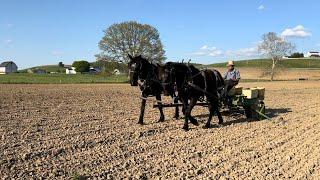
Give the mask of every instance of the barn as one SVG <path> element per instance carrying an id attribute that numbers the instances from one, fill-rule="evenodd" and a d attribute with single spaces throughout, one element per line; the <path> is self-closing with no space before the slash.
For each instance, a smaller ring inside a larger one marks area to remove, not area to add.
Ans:
<path id="1" fill-rule="evenodd" d="M 18 68 L 16 64 L 14 62 L 10 61 L 5 61 L 7 62 L 2 62 L 0 65 L 0 74 L 4 74 L 13 73 L 17 72 Z"/>

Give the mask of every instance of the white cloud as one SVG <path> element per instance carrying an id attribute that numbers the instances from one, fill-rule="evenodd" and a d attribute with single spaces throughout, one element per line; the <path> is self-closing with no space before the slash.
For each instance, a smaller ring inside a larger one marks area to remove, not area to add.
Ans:
<path id="1" fill-rule="evenodd" d="M 299 25 L 293 28 L 289 28 L 284 30 L 281 34 L 282 37 L 294 37 L 303 38 L 308 37 L 312 35 L 306 28 L 303 27 L 305 26 Z"/>
<path id="2" fill-rule="evenodd" d="M 214 50 L 210 51 L 209 56 L 214 56 L 212 57 L 218 56 L 223 54 L 223 51 L 221 50 L 215 49 L 217 50 Z"/>
<path id="3" fill-rule="evenodd" d="M 203 50 L 208 49 L 208 46 L 206 45 L 203 46 L 199 49 Z"/>
<path id="4" fill-rule="evenodd" d="M 192 53 L 192 55 L 201 56 L 218 56 L 223 54 L 223 51 L 215 47 L 210 47 L 207 45 L 202 46 L 197 52 Z"/>
<path id="5" fill-rule="evenodd" d="M 259 6 L 258 9 L 259 10 L 264 10 L 265 8 L 265 6 L 263 4 Z"/>

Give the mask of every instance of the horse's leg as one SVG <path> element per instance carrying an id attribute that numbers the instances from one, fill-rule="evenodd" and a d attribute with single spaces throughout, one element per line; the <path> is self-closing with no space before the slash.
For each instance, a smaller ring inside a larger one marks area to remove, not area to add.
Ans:
<path id="1" fill-rule="evenodd" d="M 211 102 L 210 101 L 208 106 L 209 112 L 209 116 L 207 122 L 205 126 L 205 128 L 210 128 L 211 124 L 211 121 L 213 116 L 214 110 L 213 106 Z"/>
<path id="2" fill-rule="evenodd" d="M 164 119 L 164 115 L 162 105 L 161 98 L 161 94 L 157 94 L 156 96 L 156 100 L 159 102 L 157 102 L 160 113 L 160 118 L 158 122 L 163 122 L 165 118 Z"/>
<path id="3" fill-rule="evenodd" d="M 141 102 L 140 116 L 139 119 L 138 124 L 141 124 L 142 126 L 143 122 L 144 114 L 145 109 L 146 101 L 147 96 L 142 95 L 144 96 L 142 96 L 143 98 Z"/>
<path id="4" fill-rule="evenodd" d="M 189 130 L 188 121 L 189 116 L 188 118 L 186 111 L 187 113 L 188 106 L 188 102 L 187 98 L 186 98 L 183 96 L 179 95 L 181 103 L 183 104 L 183 106 L 182 110 L 185 117 L 185 120 L 183 128 L 186 132 L 187 131 Z"/>
<path id="5" fill-rule="evenodd" d="M 223 123 L 223 119 L 219 109 L 219 101 L 217 100 L 215 101 L 214 101 L 213 105 L 213 109 L 216 113 L 218 117 L 219 122 L 217 123 L 222 124 Z"/>
<path id="6" fill-rule="evenodd" d="M 183 105 L 182 110 L 183 115 L 185 115 L 186 110 L 188 105 L 188 100 L 186 96 L 179 95 L 180 100 L 182 104 Z"/>
<path id="7" fill-rule="evenodd" d="M 190 102 L 188 108 L 187 107 L 188 111 L 187 109 L 188 114 L 187 114 L 189 117 L 191 123 L 197 126 L 199 125 L 198 121 L 193 117 L 191 116 L 191 112 L 194 107 L 196 104 L 198 100 L 198 98 L 196 97 L 194 97 L 190 99 Z"/>
<path id="8" fill-rule="evenodd" d="M 174 118 L 177 119 L 179 118 L 179 108 L 177 105 L 175 108 L 175 114 Z M 178 103 L 178 99 L 175 95 L 173 98 L 174 98 L 174 104 L 177 104 Z"/>
<path id="9" fill-rule="evenodd" d="M 217 123 L 222 124 L 223 123 L 223 119 L 221 114 L 219 110 L 218 104 L 215 105 L 215 110 L 219 120 L 219 122 Z"/>

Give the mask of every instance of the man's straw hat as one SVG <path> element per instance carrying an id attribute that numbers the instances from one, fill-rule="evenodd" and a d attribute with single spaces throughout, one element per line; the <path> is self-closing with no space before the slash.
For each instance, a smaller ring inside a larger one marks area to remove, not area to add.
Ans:
<path id="1" fill-rule="evenodd" d="M 227 66 L 234 66 L 234 61 L 228 61 Z"/>

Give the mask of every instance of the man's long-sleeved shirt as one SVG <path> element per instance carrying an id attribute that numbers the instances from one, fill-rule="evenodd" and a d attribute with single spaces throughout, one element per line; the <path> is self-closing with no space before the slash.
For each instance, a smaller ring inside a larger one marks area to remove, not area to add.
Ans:
<path id="1" fill-rule="evenodd" d="M 240 72 L 236 69 L 231 70 L 233 71 L 227 71 L 224 75 L 224 79 L 227 80 L 237 80 L 237 81 L 241 79 L 240 74 Z"/>

